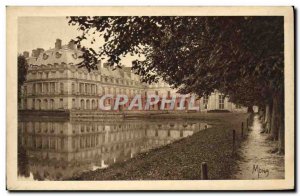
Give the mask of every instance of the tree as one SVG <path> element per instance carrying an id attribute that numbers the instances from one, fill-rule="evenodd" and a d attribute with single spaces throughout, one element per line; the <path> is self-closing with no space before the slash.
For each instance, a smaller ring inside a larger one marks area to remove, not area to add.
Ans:
<path id="1" fill-rule="evenodd" d="M 182 16 L 166 17 L 157 17 L 147 16 L 143 17 L 131 16 L 121 17 L 69 17 L 69 25 L 76 25 L 83 32 L 82 36 L 77 37 L 74 42 L 78 43 L 90 37 L 93 43 L 97 40 L 95 36 L 98 32 L 105 42 L 98 52 L 90 48 L 84 50 L 83 62 L 79 66 L 85 66 L 89 69 L 95 68 L 98 60 L 106 56 L 110 65 L 120 67 L 121 57 L 128 54 L 135 55 L 144 55 L 144 60 L 136 59 L 132 65 L 132 69 L 141 76 L 143 81 L 148 83 L 155 82 L 160 77 L 174 88 L 178 88 L 181 93 L 195 93 L 201 96 L 206 95 L 217 89 L 231 97 L 235 102 L 249 106 L 255 104 L 266 107 L 271 114 L 272 118 L 270 128 L 273 140 L 279 139 L 281 144 L 284 139 L 282 119 L 284 119 L 283 110 L 284 81 L 283 74 L 284 69 L 283 40 L 283 17 L 188 17 Z M 279 150 L 283 151 L 283 146 L 279 144 Z"/>
<path id="2" fill-rule="evenodd" d="M 23 55 L 19 54 L 18 57 L 18 64 L 17 62 L 18 70 L 18 103 L 20 103 L 21 97 L 21 87 L 24 83 L 26 79 L 27 72 L 28 66 L 26 58 Z"/>

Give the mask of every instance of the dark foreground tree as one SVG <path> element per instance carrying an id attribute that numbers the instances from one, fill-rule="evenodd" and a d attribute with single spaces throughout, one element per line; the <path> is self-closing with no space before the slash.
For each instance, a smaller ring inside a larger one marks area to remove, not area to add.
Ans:
<path id="1" fill-rule="evenodd" d="M 21 93 L 21 87 L 24 83 L 26 79 L 26 77 L 28 66 L 27 61 L 25 57 L 23 55 L 19 54 L 18 56 L 18 60 L 17 64 L 18 68 L 18 103 L 20 103 Z"/>
<path id="2" fill-rule="evenodd" d="M 137 58 L 132 65 L 132 69 L 139 74 L 144 82 L 155 82 L 160 76 L 174 88 L 178 88 L 181 93 L 195 93 L 201 96 L 209 94 L 216 89 L 229 96 L 235 102 L 249 107 L 255 104 L 265 108 L 269 114 L 265 117 L 271 117 L 270 124 L 270 129 L 273 140 L 279 139 L 279 151 L 283 151 L 284 131 L 283 97 L 284 93 L 283 84 L 284 59 L 283 50 L 283 17 L 165 17 L 152 17 L 148 16 L 142 17 L 131 16 L 127 17 L 69 17 L 69 25 L 76 25 L 83 32 L 82 36 L 77 37 L 75 42 L 79 43 L 85 39 L 91 39 L 93 44 L 97 39 L 96 35 L 104 38 L 105 43 L 96 51 L 90 48 L 84 48 L 84 59 L 80 65 L 92 69 L 96 68 L 97 61 L 106 56 L 110 65 L 120 67 L 121 57 L 127 55 L 141 55 L 145 58 Z"/>

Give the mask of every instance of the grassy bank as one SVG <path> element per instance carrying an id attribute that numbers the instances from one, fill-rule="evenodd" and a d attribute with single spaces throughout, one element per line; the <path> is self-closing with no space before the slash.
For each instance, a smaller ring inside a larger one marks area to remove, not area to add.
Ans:
<path id="1" fill-rule="evenodd" d="M 200 179 L 201 173 L 200 168 L 201 162 L 207 162 L 208 166 L 209 179 L 228 179 L 232 174 L 236 157 L 232 155 L 232 129 L 236 129 L 236 146 L 239 147 L 241 140 L 241 121 L 245 124 L 248 114 L 232 113 L 196 113 L 194 114 L 181 114 L 157 115 L 150 118 L 170 118 L 170 120 L 176 120 L 176 118 L 192 118 L 207 122 L 213 126 L 203 131 L 198 132 L 191 136 L 175 142 L 166 146 L 153 150 L 149 152 L 137 155 L 133 158 L 124 162 L 117 163 L 106 169 L 101 169 L 84 173 L 71 180 L 185 180 Z"/>

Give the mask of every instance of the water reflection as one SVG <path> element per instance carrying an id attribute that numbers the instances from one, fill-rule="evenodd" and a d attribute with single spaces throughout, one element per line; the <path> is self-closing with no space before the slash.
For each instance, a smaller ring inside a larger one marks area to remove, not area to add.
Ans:
<path id="1" fill-rule="evenodd" d="M 18 123 L 18 175 L 20 180 L 61 180 L 70 178 L 85 171 L 98 169 L 107 167 L 117 162 L 132 158 L 136 154 L 170 143 L 174 141 L 191 135 L 198 131 L 206 129 L 209 125 L 195 121 L 175 121 L 177 122 L 163 121 L 129 120 L 118 121 L 85 122 L 79 121 L 34 121 L 23 121 Z"/>

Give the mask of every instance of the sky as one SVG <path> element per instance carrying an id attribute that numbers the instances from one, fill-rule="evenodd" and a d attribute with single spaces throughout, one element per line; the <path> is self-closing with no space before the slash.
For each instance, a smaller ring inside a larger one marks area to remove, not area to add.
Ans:
<path id="1" fill-rule="evenodd" d="M 76 37 L 76 36 L 80 35 L 80 31 L 79 31 L 73 26 L 69 26 L 65 17 L 20 17 L 18 20 L 18 52 L 21 53 L 24 51 L 31 51 L 36 48 L 43 48 L 46 50 L 54 47 L 55 42 L 57 38 L 62 39 L 63 45 L 68 43 L 71 39 Z"/>
<path id="2" fill-rule="evenodd" d="M 67 44 L 70 40 L 75 38 L 83 33 L 77 30 L 77 26 L 69 26 L 66 17 L 19 17 L 18 20 L 18 53 L 22 53 L 25 51 L 31 52 L 33 49 L 40 48 L 47 50 L 54 47 L 56 39 L 61 39 L 63 45 Z M 138 57 L 128 55 L 120 61 L 126 66 L 131 66 L 131 61 Z M 94 43 L 93 48 L 100 46 L 104 43 L 99 42 L 95 45 Z M 86 46 L 91 47 L 91 44 L 81 44 Z"/>

